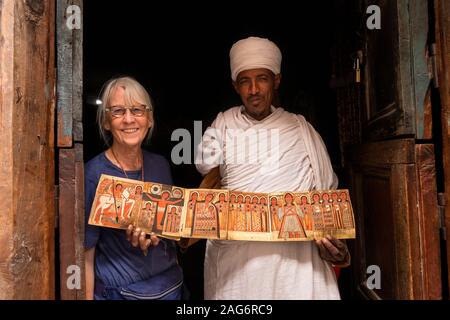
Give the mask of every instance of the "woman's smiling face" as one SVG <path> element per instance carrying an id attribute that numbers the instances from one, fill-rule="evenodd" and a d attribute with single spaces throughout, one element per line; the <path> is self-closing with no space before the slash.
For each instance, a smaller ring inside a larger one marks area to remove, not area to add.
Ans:
<path id="1" fill-rule="evenodd" d="M 114 143 L 124 146 L 132 147 L 141 146 L 142 143 L 147 135 L 149 129 L 152 127 L 153 123 L 152 117 L 149 112 L 145 112 L 143 116 L 138 117 L 133 115 L 128 108 L 122 117 L 115 118 L 109 115 L 105 125 L 105 129 L 110 131 L 113 137 Z M 132 105 L 127 105 L 125 98 L 125 88 L 118 86 L 120 87 L 115 88 L 111 95 L 109 103 L 110 108 L 117 107 L 132 107 Z M 137 103 L 136 105 L 141 105 Z"/>

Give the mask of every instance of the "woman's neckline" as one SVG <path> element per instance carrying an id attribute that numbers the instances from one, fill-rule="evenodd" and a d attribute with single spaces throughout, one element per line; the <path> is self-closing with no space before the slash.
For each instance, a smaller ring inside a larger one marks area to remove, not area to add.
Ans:
<path id="1" fill-rule="evenodd" d="M 117 170 L 123 173 L 123 172 L 122 168 L 121 168 L 112 162 L 106 155 L 106 149 L 102 154 L 105 159 L 107 160 L 108 164 L 115 168 Z M 143 168 L 138 168 L 140 169 L 132 170 L 124 170 L 125 172 L 130 173 L 141 173 L 142 169 Z M 145 158 L 145 155 L 143 150 L 143 161 Z M 144 160 L 142 164 L 142 167 L 144 164 Z"/>

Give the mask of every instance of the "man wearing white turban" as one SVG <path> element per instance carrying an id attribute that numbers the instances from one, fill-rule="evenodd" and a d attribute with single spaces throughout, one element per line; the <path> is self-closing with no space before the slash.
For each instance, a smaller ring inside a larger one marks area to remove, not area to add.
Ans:
<path id="1" fill-rule="evenodd" d="M 328 154 L 320 136 L 302 116 L 293 114 L 272 105 L 273 98 L 281 80 L 280 72 L 282 56 L 278 47 L 270 40 L 251 37 L 235 42 L 230 51 L 231 75 L 236 92 L 240 95 L 243 105 L 237 106 L 220 113 L 205 133 L 197 151 L 196 165 L 199 172 L 205 175 L 218 166 L 220 171 L 220 181 L 222 188 L 254 192 L 305 191 L 337 188 L 337 179 L 332 169 Z M 340 297 L 332 265 L 347 266 L 350 258 L 345 242 L 332 238 L 324 238 L 311 242 L 264 242 L 208 240 L 204 264 L 205 286 L 204 299 L 339 299 Z M 236 136 L 249 138 L 236 143 Z"/>

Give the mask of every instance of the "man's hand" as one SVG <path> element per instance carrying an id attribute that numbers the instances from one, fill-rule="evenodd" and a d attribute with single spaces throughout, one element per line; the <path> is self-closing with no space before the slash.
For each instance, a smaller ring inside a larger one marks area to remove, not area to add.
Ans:
<path id="1" fill-rule="evenodd" d="M 328 235 L 324 238 L 316 240 L 316 243 L 318 247 L 321 258 L 331 263 L 336 266 L 343 267 L 347 267 L 350 263 L 350 255 L 346 243 Z"/>
<path id="2" fill-rule="evenodd" d="M 142 231 L 141 231 L 140 227 L 135 229 L 133 225 L 129 225 L 126 231 L 127 236 L 127 240 L 131 242 L 132 246 L 137 247 L 138 247 L 138 245 L 143 252 L 145 256 L 148 252 L 148 248 L 151 246 L 157 246 L 159 243 L 160 239 L 153 234 L 151 234 L 149 239 L 146 238 L 146 233 Z"/>

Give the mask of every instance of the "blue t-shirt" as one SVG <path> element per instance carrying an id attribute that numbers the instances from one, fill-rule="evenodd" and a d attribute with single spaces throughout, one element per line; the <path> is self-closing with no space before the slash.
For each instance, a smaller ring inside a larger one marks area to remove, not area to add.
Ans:
<path id="1" fill-rule="evenodd" d="M 95 256 L 95 277 L 108 286 L 121 287 L 144 280 L 148 280 L 148 284 L 152 286 L 152 278 L 161 290 L 167 289 L 182 281 L 182 272 L 177 262 L 175 241 L 161 239 L 158 246 L 150 248 L 146 257 L 139 247 L 135 248 L 126 238 L 126 231 L 89 225 L 88 221 L 91 208 L 95 195 L 97 185 L 101 174 L 111 175 L 125 178 L 123 171 L 109 160 L 103 152 L 85 164 L 85 207 L 86 211 L 85 224 L 85 249 L 96 247 Z M 162 156 L 152 153 L 143 150 L 144 172 L 144 181 L 158 182 L 171 185 L 172 181 L 169 164 Z M 141 170 L 137 171 L 126 171 L 129 179 L 141 180 Z M 161 283 L 167 282 L 167 288 L 161 287 Z"/>

